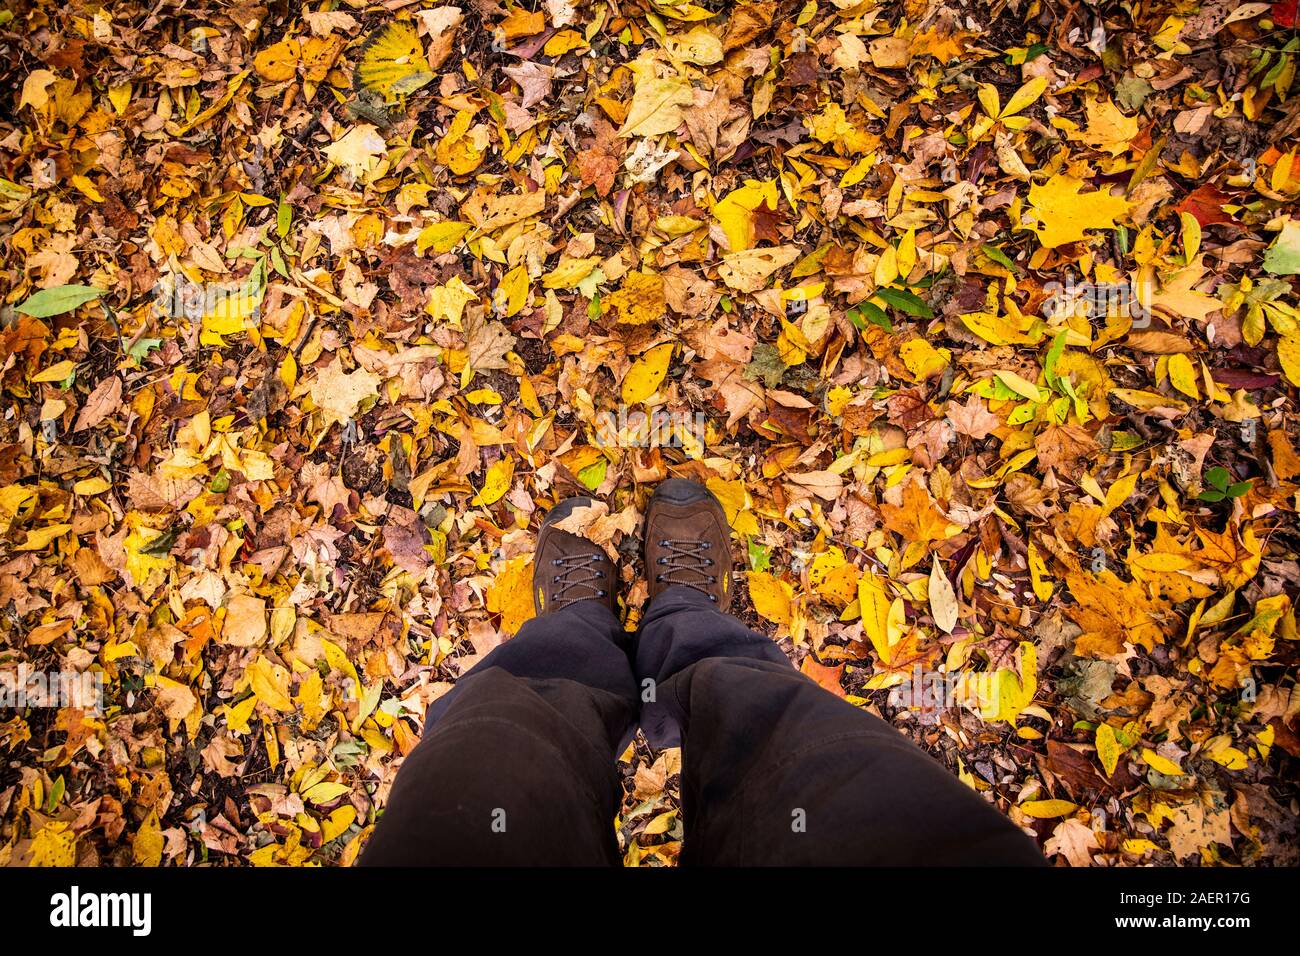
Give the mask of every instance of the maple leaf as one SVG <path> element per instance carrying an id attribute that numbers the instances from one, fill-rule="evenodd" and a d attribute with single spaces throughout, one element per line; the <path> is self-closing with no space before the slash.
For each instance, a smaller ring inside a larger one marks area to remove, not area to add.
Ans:
<path id="1" fill-rule="evenodd" d="M 1149 598 L 1139 583 L 1123 581 L 1108 568 L 1097 575 L 1087 572 L 1069 572 L 1066 576 L 1067 587 L 1077 603 L 1066 608 L 1066 614 L 1082 628 L 1074 649 L 1079 656 L 1121 655 L 1127 642 L 1150 650 L 1165 641 L 1167 608 L 1162 602 Z"/>
<path id="2" fill-rule="evenodd" d="M 642 325 L 658 320 L 664 313 L 666 306 L 663 277 L 657 274 L 644 272 L 631 272 L 626 276 L 620 289 L 610 295 L 604 302 L 607 311 L 614 315 L 618 323 L 626 325 Z"/>
<path id="3" fill-rule="evenodd" d="M 966 435 L 976 440 L 982 440 L 1003 424 L 1001 420 L 990 412 L 984 402 L 977 395 L 970 395 L 964 405 L 953 403 L 948 406 L 947 415 L 958 433 Z"/>
<path id="4" fill-rule="evenodd" d="M 939 511 L 929 493 L 920 482 L 912 481 L 906 484 L 903 490 L 901 505 L 881 504 L 880 510 L 888 529 L 895 532 L 909 545 L 944 540 L 961 529 L 947 520 Z"/>
<path id="5" fill-rule="evenodd" d="M 1029 202 L 1036 224 L 1032 227 L 1044 247 L 1053 248 L 1085 239 L 1087 230 L 1114 229 L 1118 220 L 1128 215 L 1130 203 L 1121 196 L 1114 196 L 1106 189 L 1089 192 L 1083 192 L 1084 181 L 1059 172 L 1045 183 L 1031 185 L 1029 192 Z"/>
<path id="6" fill-rule="evenodd" d="M 1052 834 L 1044 844 L 1044 852 L 1049 855 L 1059 854 L 1065 856 L 1071 866 L 1084 867 L 1091 866 L 1091 853 L 1101 848 L 1093 829 L 1076 819 L 1071 818 L 1063 821 L 1056 826 Z"/>

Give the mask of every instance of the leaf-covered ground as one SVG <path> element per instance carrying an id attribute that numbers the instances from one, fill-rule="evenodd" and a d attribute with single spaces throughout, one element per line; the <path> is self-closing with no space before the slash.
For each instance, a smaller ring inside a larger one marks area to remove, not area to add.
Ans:
<path id="1" fill-rule="evenodd" d="M 0 10 L 0 371 L 0 674 L 85 675 L 102 681 L 103 705 L 0 708 L 0 864 L 346 864 L 357 857 L 431 700 L 530 615 L 529 561 L 539 515 L 552 501 L 583 491 L 601 502 L 579 523 L 624 559 L 626 621 L 633 628 L 647 595 L 637 557 L 640 513 L 656 481 L 675 474 L 708 482 L 736 529 L 738 612 L 829 690 L 884 716 L 1030 831 L 1058 865 L 1297 863 L 1297 532 L 1300 239 L 1296 3 L 853 0 L 532 0 L 424 7 L 419 1 L 13 3 Z M 617 825 L 629 863 L 674 864 L 680 846 L 679 752 L 652 753 L 640 741 L 621 760 L 628 793 Z"/>

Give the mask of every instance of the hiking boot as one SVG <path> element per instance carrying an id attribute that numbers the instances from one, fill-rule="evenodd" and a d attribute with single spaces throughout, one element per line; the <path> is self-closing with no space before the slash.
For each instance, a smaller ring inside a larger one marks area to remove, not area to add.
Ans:
<path id="1" fill-rule="evenodd" d="M 660 592 L 673 585 L 684 585 L 704 594 L 723 611 L 727 610 L 731 600 L 731 576 L 730 530 L 722 505 L 703 485 L 687 479 L 673 478 L 660 483 L 651 498 L 646 513 L 644 539 L 646 571 L 651 602 Z"/>
<path id="2" fill-rule="evenodd" d="M 537 616 L 552 613 L 579 601 L 596 600 L 615 610 L 614 586 L 616 570 L 603 548 L 580 536 L 555 528 L 554 524 L 566 517 L 576 508 L 593 504 L 592 498 L 579 496 L 565 499 L 552 508 L 544 517 L 538 536 L 533 573 L 533 597 Z"/>

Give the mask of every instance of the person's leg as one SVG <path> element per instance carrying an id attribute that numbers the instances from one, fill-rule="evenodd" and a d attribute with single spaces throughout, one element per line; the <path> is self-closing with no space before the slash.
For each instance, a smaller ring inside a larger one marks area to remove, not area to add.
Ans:
<path id="1" fill-rule="evenodd" d="M 613 825 L 622 792 L 614 761 L 635 728 L 637 697 L 628 655 L 629 643 L 607 599 L 614 569 L 598 548 L 571 535 L 548 533 L 545 525 L 537 548 L 535 584 L 543 589 L 541 615 L 524 624 L 517 636 L 494 649 L 428 710 L 424 737 L 400 768 L 386 807 L 360 861 L 361 865 L 619 865 L 620 857 Z"/>
<path id="2" fill-rule="evenodd" d="M 685 830 L 683 864 L 843 865 L 1042 864 L 1044 860 L 1032 842 L 1006 818 L 888 724 L 838 698 L 795 670 L 773 641 L 750 630 L 724 610 L 729 597 L 721 583 L 731 568 L 719 558 L 703 572 L 690 554 L 719 552 L 717 521 L 706 521 L 679 500 L 673 514 L 659 518 L 653 500 L 647 516 L 647 562 L 652 565 L 652 599 L 637 640 L 636 672 L 644 694 L 642 725 L 653 745 L 683 745 L 682 801 Z"/>

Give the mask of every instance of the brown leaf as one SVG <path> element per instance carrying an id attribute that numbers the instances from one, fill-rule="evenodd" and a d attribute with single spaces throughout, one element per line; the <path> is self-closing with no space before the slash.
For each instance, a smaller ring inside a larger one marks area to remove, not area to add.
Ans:
<path id="1" fill-rule="evenodd" d="M 87 398 L 79 414 L 73 429 L 76 432 L 95 427 L 116 411 L 121 404 L 122 380 L 116 376 L 110 376 L 99 383 Z"/>

